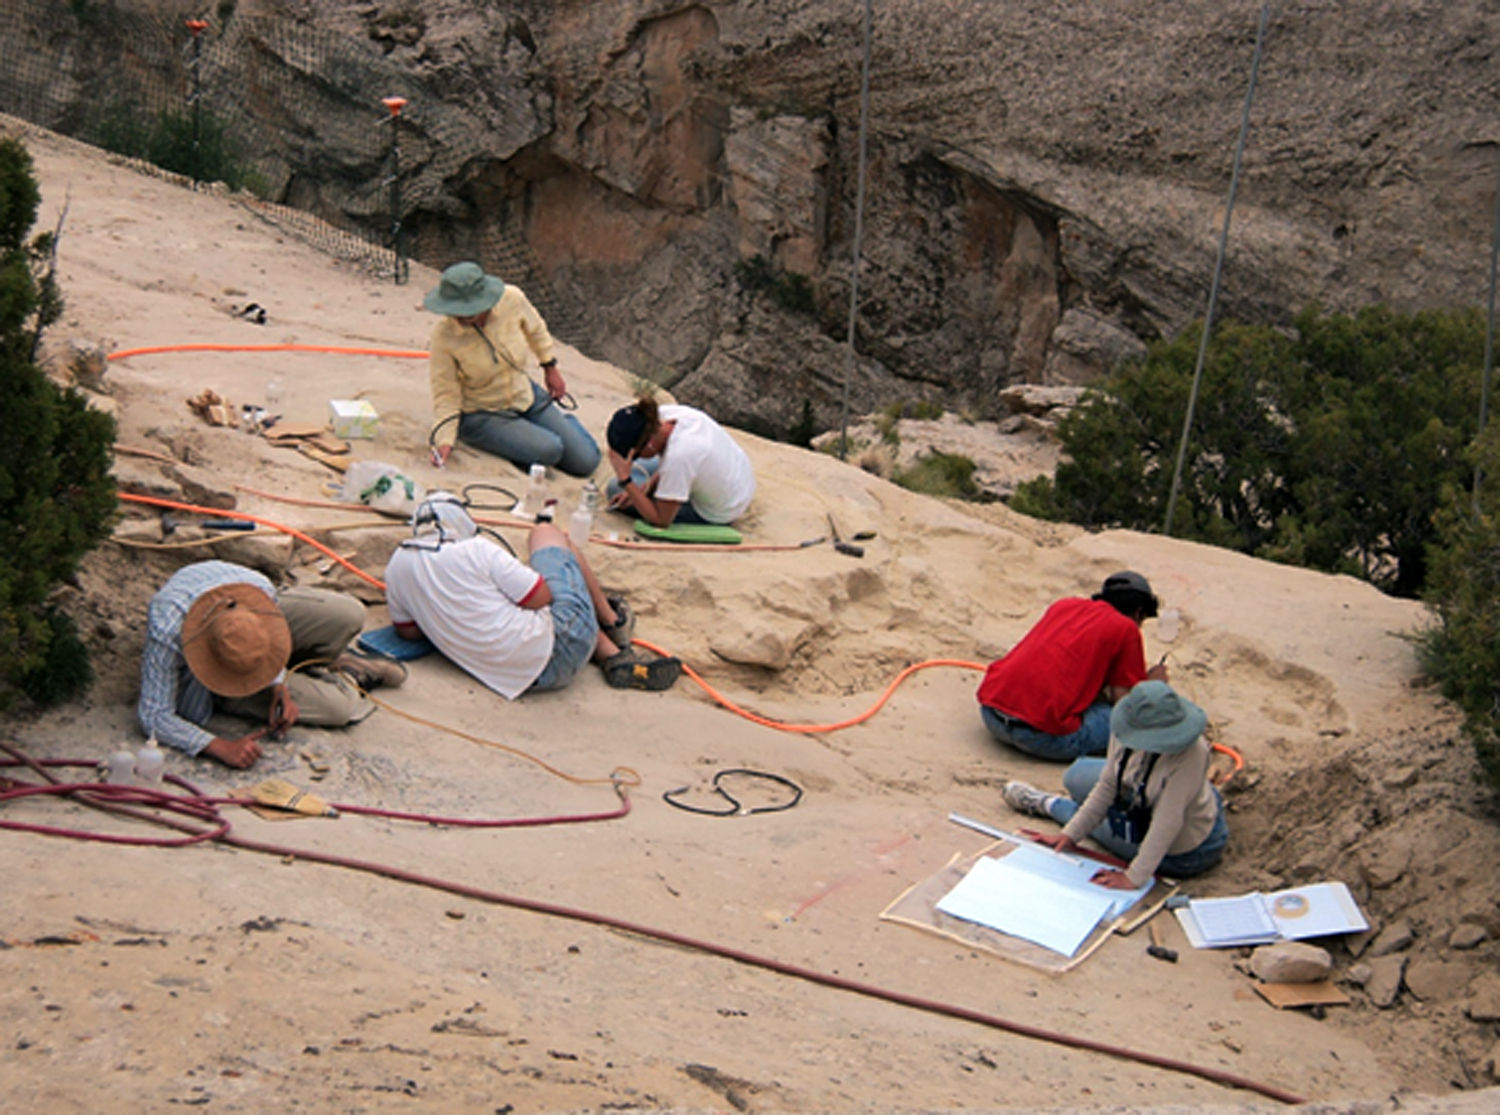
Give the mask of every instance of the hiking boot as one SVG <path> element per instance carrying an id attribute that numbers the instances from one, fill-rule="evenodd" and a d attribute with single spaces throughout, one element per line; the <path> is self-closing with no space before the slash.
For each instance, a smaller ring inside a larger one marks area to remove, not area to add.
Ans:
<path id="1" fill-rule="evenodd" d="M 621 650 L 629 648 L 635 627 L 636 617 L 623 596 L 609 596 L 607 601 L 616 616 L 615 624 L 607 626 L 601 624 L 601 629 L 604 635 Z"/>
<path id="2" fill-rule="evenodd" d="M 681 673 L 682 665 L 679 659 L 672 657 L 643 658 L 630 649 L 623 649 L 600 664 L 607 684 L 614 688 L 630 688 L 654 691 L 670 689 Z"/>
<path id="3" fill-rule="evenodd" d="M 366 657 L 347 650 L 335 659 L 333 668 L 349 677 L 361 690 L 368 691 L 383 687 L 396 688 L 403 683 L 407 675 L 406 669 L 399 663 L 393 660 L 379 657 Z"/>
<path id="4" fill-rule="evenodd" d="M 1028 783 L 1020 781 L 1008 781 L 1003 788 L 1003 799 L 1010 808 L 1019 813 L 1045 818 L 1050 816 L 1047 806 L 1054 796 L 1046 793 Z"/>

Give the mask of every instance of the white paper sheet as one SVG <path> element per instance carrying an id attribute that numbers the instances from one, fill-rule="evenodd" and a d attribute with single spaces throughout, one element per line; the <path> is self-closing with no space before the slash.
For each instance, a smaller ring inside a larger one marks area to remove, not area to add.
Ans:
<path id="1" fill-rule="evenodd" d="M 982 857 L 959 883 L 936 905 L 938 910 L 1027 940 L 1067 956 L 1072 956 L 1114 905 L 1114 895 L 1109 890 L 1085 882 L 1084 887 L 1037 874 L 1018 863 L 1009 863 L 1016 853 L 997 859 Z"/>

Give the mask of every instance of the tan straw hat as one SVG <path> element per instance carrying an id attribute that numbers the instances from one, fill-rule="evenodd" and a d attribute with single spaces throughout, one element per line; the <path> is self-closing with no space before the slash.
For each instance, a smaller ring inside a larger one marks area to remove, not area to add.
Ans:
<path id="1" fill-rule="evenodd" d="M 221 585 L 204 592 L 193 602 L 185 617 L 181 634 L 182 654 L 192 674 L 213 693 L 227 697 L 244 697 L 268 687 L 285 667 L 291 653 L 291 635 L 287 622 L 274 601 L 261 588 L 241 582 Z"/>

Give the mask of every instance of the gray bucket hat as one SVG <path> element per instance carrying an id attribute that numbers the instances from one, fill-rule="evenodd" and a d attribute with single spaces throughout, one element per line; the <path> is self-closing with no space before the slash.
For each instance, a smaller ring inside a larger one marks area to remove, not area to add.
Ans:
<path id="1" fill-rule="evenodd" d="M 486 274 L 477 262 L 466 261 L 451 265 L 442 274 L 439 284 L 425 295 L 423 305 L 430 311 L 456 317 L 468 317 L 477 315 L 493 307 L 499 300 L 505 289 L 504 281 Z"/>
<path id="2" fill-rule="evenodd" d="M 1164 681 L 1148 680 L 1138 684 L 1112 708 L 1110 720 L 1112 734 L 1128 749 L 1165 754 L 1174 754 L 1185 750 L 1203 733 L 1207 722 L 1206 713 L 1201 707 L 1182 698 Z"/>

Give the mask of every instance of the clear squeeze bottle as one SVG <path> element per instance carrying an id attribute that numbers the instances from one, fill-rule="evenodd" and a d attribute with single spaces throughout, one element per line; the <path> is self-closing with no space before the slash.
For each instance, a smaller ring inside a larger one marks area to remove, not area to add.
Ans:
<path id="1" fill-rule="evenodd" d="M 595 511 L 597 507 L 598 487 L 591 478 L 585 483 L 577 506 L 570 517 L 569 528 L 569 536 L 575 550 L 582 549 L 588 541 L 592 528 Z"/>
<path id="2" fill-rule="evenodd" d="M 134 756 L 134 771 L 136 779 L 141 783 L 148 786 L 157 785 L 163 781 L 164 765 L 164 755 L 154 734 Z"/>

